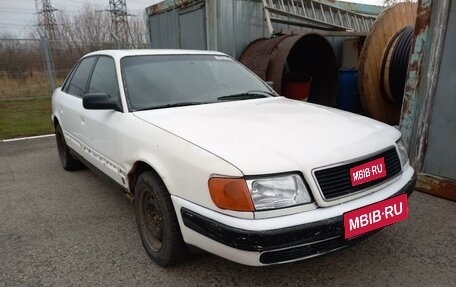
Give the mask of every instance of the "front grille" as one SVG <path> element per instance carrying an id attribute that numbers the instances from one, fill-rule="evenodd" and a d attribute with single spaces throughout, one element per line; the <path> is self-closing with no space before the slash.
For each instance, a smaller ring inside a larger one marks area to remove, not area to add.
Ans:
<path id="1" fill-rule="evenodd" d="M 326 169 L 315 171 L 315 175 L 316 179 L 324 198 L 327 199 L 331 199 L 348 195 L 387 180 L 393 177 L 401 172 L 401 164 L 395 148 L 393 147 L 386 151 L 362 160 L 347 164 Z M 386 176 L 382 178 L 370 181 L 356 186 L 352 186 L 351 182 L 350 169 L 354 167 L 382 157 L 384 157 L 386 168 Z"/>

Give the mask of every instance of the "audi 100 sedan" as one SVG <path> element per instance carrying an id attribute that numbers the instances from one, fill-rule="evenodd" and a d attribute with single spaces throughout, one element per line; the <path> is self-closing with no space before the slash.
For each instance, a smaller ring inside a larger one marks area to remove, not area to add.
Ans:
<path id="1" fill-rule="evenodd" d="M 416 177 L 413 168 L 409 165 L 405 146 L 397 129 L 365 117 L 331 108 L 278 96 L 269 85 L 231 57 L 219 52 L 175 50 L 108 50 L 87 54 L 77 63 L 61 87 L 56 89 L 52 97 L 52 119 L 55 129 L 59 158 L 64 169 L 71 171 L 87 166 L 104 175 L 123 188 L 133 201 L 139 233 L 146 251 L 157 264 L 165 266 L 177 263 L 190 251 L 203 250 L 242 264 L 257 266 L 296 261 L 324 254 L 356 243 L 386 226 L 406 219 L 408 215 L 407 198 L 414 188 Z"/>

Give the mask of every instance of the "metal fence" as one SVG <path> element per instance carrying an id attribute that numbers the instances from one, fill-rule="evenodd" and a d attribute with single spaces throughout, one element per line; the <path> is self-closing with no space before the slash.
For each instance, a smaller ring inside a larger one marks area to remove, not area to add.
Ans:
<path id="1" fill-rule="evenodd" d="M 66 76 L 79 58 L 88 53 L 96 50 L 121 48 L 130 49 L 148 48 L 148 44 L 142 43 L 95 42 L 91 42 L 49 41 L 47 38 L 43 37 L 38 39 L 0 39 L 0 100 L 26 98 L 49 97 L 54 89 L 62 83 Z"/>
<path id="2" fill-rule="evenodd" d="M 42 48 L 39 39 L 0 39 L 0 99 L 22 98 L 29 97 L 41 97 L 47 95 L 50 89 L 46 75 L 46 71 L 44 65 Z"/>

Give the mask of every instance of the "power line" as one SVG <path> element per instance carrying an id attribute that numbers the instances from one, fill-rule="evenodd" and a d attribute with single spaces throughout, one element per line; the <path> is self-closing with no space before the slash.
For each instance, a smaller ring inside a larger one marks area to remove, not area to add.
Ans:
<path id="1" fill-rule="evenodd" d="M 50 0 L 41 0 L 42 9 L 38 9 L 38 0 L 35 0 L 35 5 L 37 13 L 37 18 L 38 26 L 43 27 L 46 37 L 50 40 L 56 40 L 58 33 L 58 28 L 55 17 L 54 12 L 59 10 L 52 6 Z"/>
<path id="2" fill-rule="evenodd" d="M 1 11 L 9 10 L 16 11 L 24 11 L 35 12 L 35 9 L 31 8 L 15 7 L 3 7 L 2 6 Z"/>
<path id="3" fill-rule="evenodd" d="M 130 31 L 128 21 L 128 17 L 133 15 L 128 13 L 127 9 L 126 0 L 109 0 L 109 6 L 110 6 L 109 10 L 104 10 L 111 14 L 111 24 L 114 35 L 123 43 L 128 43 L 130 36 Z"/>
<path id="4" fill-rule="evenodd" d="M 34 15 L 35 13 L 36 12 L 20 11 L 7 11 L 4 10 L 0 11 L 0 13 L 13 14 L 25 14 Z"/>
<path id="5" fill-rule="evenodd" d="M 7 26 L 11 26 L 26 27 L 33 27 L 37 25 L 26 24 L 23 24 L 8 22 L 0 22 L 0 25 Z"/>

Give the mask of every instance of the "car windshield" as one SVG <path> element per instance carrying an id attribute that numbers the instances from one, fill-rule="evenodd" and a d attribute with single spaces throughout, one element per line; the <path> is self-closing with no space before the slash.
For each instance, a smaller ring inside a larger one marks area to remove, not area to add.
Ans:
<path id="1" fill-rule="evenodd" d="M 242 100 L 275 96 L 271 88 L 263 82 L 252 73 L 230 57 L 218 55 L 146 55 L 144 56 L 133 56 L 125 57 L 121 60 L 122 76 L 130 110 L 135 111 L 177 106 L 194 105 L 208 103 Z"/>

